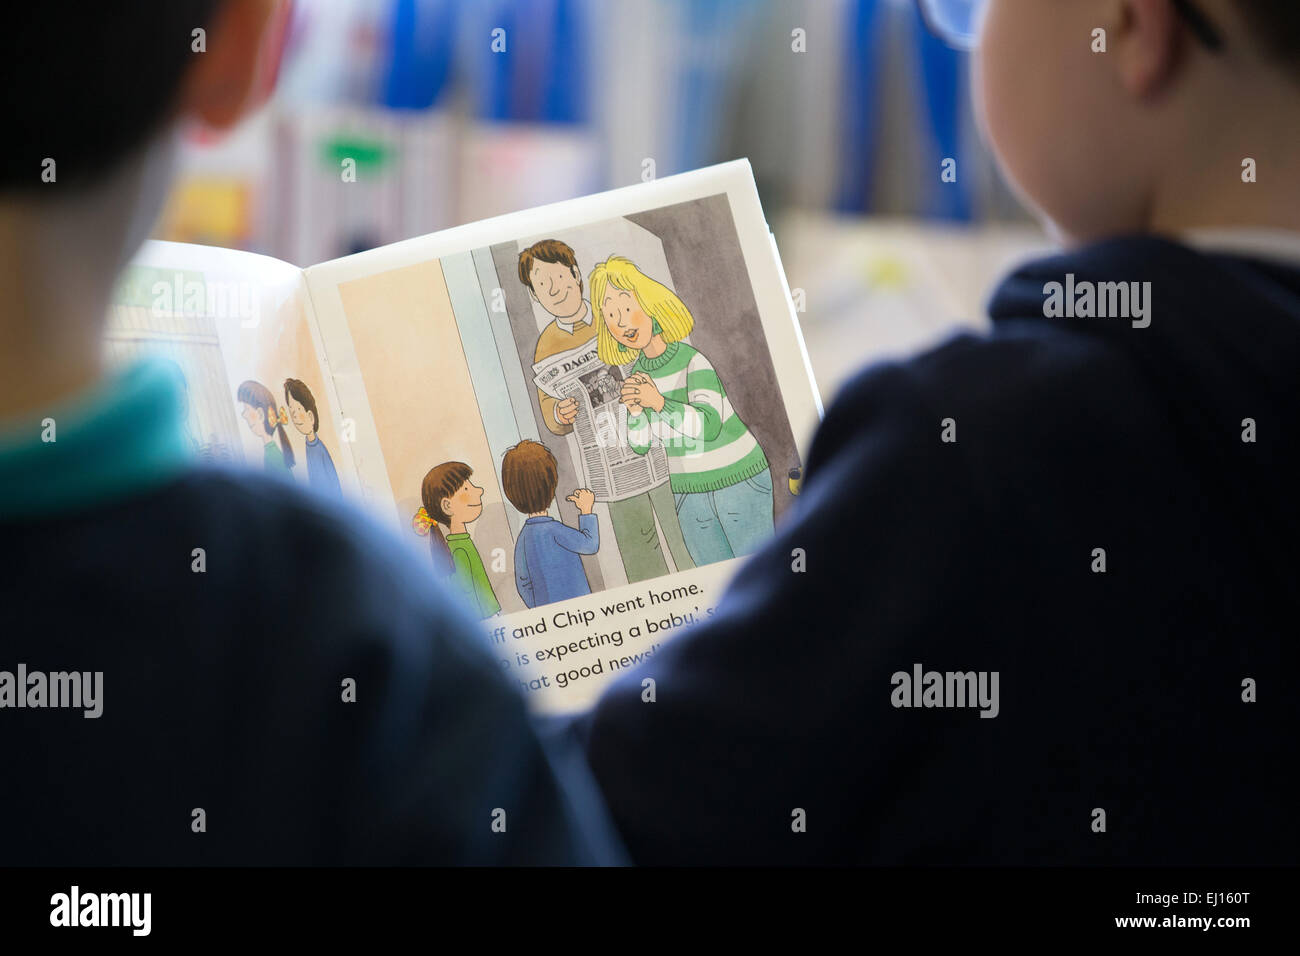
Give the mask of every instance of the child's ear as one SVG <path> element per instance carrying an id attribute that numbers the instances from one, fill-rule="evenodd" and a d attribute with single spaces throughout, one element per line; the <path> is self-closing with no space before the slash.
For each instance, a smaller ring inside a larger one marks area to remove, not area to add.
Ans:
<path id="1" fill-rule="evenodd" d="M 1113 57 L 1119 72 L 1119 77 L 1126 90 L 1142 100 L 1160 92 L 1172 78 L 1180 62 L 1187 37 L 1172 0 L 1118 0 L 1119 14 L 1118 28 L 1112 31 L 1108 56 Z"/>
<path id="2" fill-rule="evenodd" d="M 450 504 L 452 499 L 445 497 L 439 500 L 439 507 L 443 514 L 451 515 L 452 511 Z"/>
<path id="3" fill-rule="evenodd" d="M 181 112 L 214 129 L 223 130 L 232 127 L 248 112 L 261 104 L 257 95 L 264 65 L 264 46 L 285 11 L 283 0 L 222 0 L 207 32 L 204 52 L 191 52 L 193 63 L 185 79 L 179 103 Z"/>

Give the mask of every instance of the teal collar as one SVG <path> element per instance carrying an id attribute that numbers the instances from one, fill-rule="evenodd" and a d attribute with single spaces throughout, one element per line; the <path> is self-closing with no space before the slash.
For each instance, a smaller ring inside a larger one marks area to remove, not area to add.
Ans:
<path id="1" fill-rule="evenodd" d="M 0 519 L 37 517 L 86 509 L 150 488 L 179 474 L 186 466 L 192 453 L 183 433 L 181 389 L 174 366 L 155 360 L 140 363 L 115 374 L 78 397 L 0 423 Z"/>

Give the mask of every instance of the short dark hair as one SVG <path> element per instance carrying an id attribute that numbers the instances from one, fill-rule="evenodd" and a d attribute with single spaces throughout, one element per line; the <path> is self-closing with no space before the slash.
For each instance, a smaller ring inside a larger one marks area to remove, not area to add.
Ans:
<path id="1" fill-rule="evenodd" d="M 286 403 L 292 398 L 300 403 L 311 414 L 313 422 L 313 433 L 319 432 L 319 415 L 317 405 L 313 395 L 308 386 L 301 380 L 290 378 L 285 380 L 284 387 Z"/>
<path id="2" fill-rule="evenodd" d="M 582 280 L 574 250 L 563 241 L 552 239 L 540 240 L 520 253 L 518 263 L 518 273 L 521 283 L 532 289 L 531 270 L 536 261 L 565 265 L 578 279 L 581 286 Z"/>
<path id="3" fill-rule="evenodd" d="M 528 439 L 524 439 L 505 453 L 502 465 L 502 485 L 506 495 L 516 509 L 525 514 L 534 514 L 548 509 L 554 497 L 558 481 L 558 471 L 555 457 L 545 445 Z"/>
<path id="4" fill-rule="evenodd" d="M 1300 2 L 1296 0 L 1237 0 L 1237 6 L 1245 18 L 1255 29 L 1260 41 L 1271 54 L 1300 73 Z"/>
<path id="5" fill-rule="evenodd" d="M 57 184 L 79 186 L 100 180 L 165 124 L 173 108 L 186 70 L 199 53 L 193 52 L 193 30 L 208 27 L 223 0 L 133 0 L 129 3 L 93 2 L 72 4 L 49 0 L 26 0 L 8 6 L 0 36 L 0 78 L 5 94 L 6 146 L 0 153 L 0 192 L 41 189 L 45 159 L 54 159 Z"/>

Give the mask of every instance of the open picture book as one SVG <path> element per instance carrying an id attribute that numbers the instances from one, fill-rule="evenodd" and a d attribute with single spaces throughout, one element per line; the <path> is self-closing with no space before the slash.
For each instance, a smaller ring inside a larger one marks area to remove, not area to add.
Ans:
<path id="1" fill-rule="evenodd" d="M 821 404 L 775 245 L 763 215 L 749 164 L 742 160 L 458 227 L 302 269 L 266 256 L 208 247 L 150 241 L 126 270 L 110 311 L 106 347 L 115 364 L 151 355 L 173 366 L 187 396 L 185 425 L 196 459 L 262 468 L 322 495 L 354 500 L 397 530 L 413 561 L 428 562 L 451 595 L 483 621 L 482 639 L 507 675 L 542 712 L 578 709 L 592 702 L 607 682 L 653 656 L 681 627 L 708 617 L 744 557 L 766 543 L 792 503 Z"/>

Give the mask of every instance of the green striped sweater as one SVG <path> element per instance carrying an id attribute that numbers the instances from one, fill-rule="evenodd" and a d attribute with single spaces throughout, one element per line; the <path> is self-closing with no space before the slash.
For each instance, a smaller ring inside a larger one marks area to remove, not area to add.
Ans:
<path id="1" fill-rule="evenodd" d="M 645 372 L 665 399 L 661 413 L 644 408 L 641 414 L 628 416 L 628 444 L 638 454 L 645 455 L 655 441 L 663 445 L 668 457 L 671 490 L 675 493 L 698 493 L 718 490 L 759 474 L 769 466 L 760 446 L 732 407 L 723 386 L 709 361 L 691 345 L 676 341 L 654 360 L 640 354 L 628 373 Z"/>

